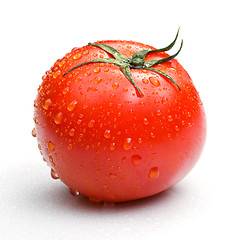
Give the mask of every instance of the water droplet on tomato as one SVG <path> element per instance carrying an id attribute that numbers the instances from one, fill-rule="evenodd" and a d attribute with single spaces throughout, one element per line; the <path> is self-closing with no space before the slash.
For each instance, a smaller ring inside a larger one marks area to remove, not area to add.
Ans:
<path id="1" fill-rule="evenodd" d="M 149 80 L 151 83 L 152 84 L 155 86 L 160 86 L 160 84 L 159 80 L 155 77 L 149 77 Z"/>
<path id="2" fill-rule="evenodd" d="M 88 127 L 91 128 L 94 126 L 95 120 L 91 120 L 88 124 Z"/>
<path id="3" fill-rule="evenodd" d="M 111 151 L 115 150 L 116 146 L 116 143 L 112 142 L 114 143 L 110 143 L 110 147 L 109 145 L 110 150 L 113 150 Z"/>
<path id="4" fill-rule="evenodd" d="M 60 75 L 60 71 L 55 71 L 57 72 L 54 72 L 52 76 L 53 76 L 54 80 L 55 79 Z"/>
<path id="5" fill-rule="evenodd" d="M 173 117 L 170 115 L 168 115 L 168 120 L 169 122 L 173 121 Z"/>
<path id="6" fill-rule="evenodd" d="M 116 89 L 119 87 L 119 84 L 117 83 L 113 83 L 112 86 L 115 90 Z"/>
<path id="7" fill-rule="evenodd" d="M 175 126 L 175 130 L 178 131 L 180 130 L 178 126 Z"/>
<path id="8" fill-rule="evenodd" d="M 168 100 L 168 98 L 167 97 L 163 97 L 162 100 L 162 104 L 166 104 Z"/>
<path id="9" fill-rule="evenodd" d="M 51 152 L 55 151 L 54 150 L 54 146 L 52 142 L 50 140 L 48 143 L 48 148 L 50 151 Z"/>
<path id="10" fill-rule="evenodd" d="M 69 144 L 68 147 L 69 150 L 71 150 L 73 146 L 71 145 L 73 144 Z"/>
<path id="11" fill-rule="evenodd" d="M 73 60 L 74 58 L 76 60 L 81 58 L 83 56 L 79 53 L 77 53 L 73 56 Z"/>
<path id="12" fill-rule="evenodd" d="M 143 124 L 146 125 L 150 124 L 149 123 L 148 119 L 146 118 L 143 119 Z"/>
<path id="13" fill-rule="evenodd" d="M 123 144 L 123 148 L 124 150 L 128 150 L 132 148 L 133 144 L 133 142 L 132 138 L 125 138 Z"/>
<path id="14" fill-rule="evenodd" d="M 36 131 L 36 129 L 34 127 L 32 131 L 32 136 L 35 137 L 37 136 Z"/>
<path id="15" fill-rule="evenodd" d="M 51 177 L 56 180 L 57 179 L 59 179 L 59 177 L 57 173 L 52 169 L 51 170 Z"/>
<path id="16" fill-rule="evenodd" d="M 74 196 L 78 196 L 79 194 L 80 193 L 76 190 L 69 188 L 69 190 L 70 194 Z"/>
<path id="17" fill-rule="evenodd" d="M 62 112 L 59 112 L 55 115 L 54 120 L 56 124 L 61 124 L 63 116 Z"/>
<path id="18" fill-rule="evenodd" d="M 154 167 L 150 169 L 149 174 L 149 178 L 155 179 L 159 177 L 159 171 L 158 167 Z"/>
<path id="19" fill-rule="evenodd" d="M 98 84 L 103 80 L 99 77 L 95 77 L 94 80 L 95 83 Z"/>
<path id="20" fill-rule="evenodd" d="M 100 72 L 101 70 L 101 68 L 100 67 L 96 67 L 96 69 L 95 67 L 93 71 L 96 73 Z"/>
<path id="21" fill-rule="evenodd" d="M 104 135 L 105 138 L 110 138 L 111 134 L 111 131 L 109 130 L 105 130 Z"/>
<path id="22" fill-rule="evenodd" d="M 70 129 L 68 134 L 71 136 L 74 136 L 75 132 L 75 130 L 76 129 L 72 128 Z"/>
<path id="23" fill-rule="evenodd" d="M 143 78 L 142 81 L 143 83 L 148 84 L 149 82 L 150 81 L 146 78 Z"/>
<path id="24" fill-rule="evenodd" d="M 73 111 L 77 104 L 77 102 L 78 101 L 74 100 L 72 102 L 68 104 L 67 109 L 69 111 Z"/>
<path id="25" fill-rule="evenodd" d="M 111 179 L 114 179 L 118 176 L 116 174 L 112 173 L 110 173 L 109 176 Z"/>
<path id="26" fill-rule="evenodd" d="M 62 92 L 64 95 L 68 93 L 69 91 L 69 87 L 67 87 L 63 89 Z"/>
<path id="27" fill-rule="evenodd" d="M 87 50 L 86 49 L 83 53 L 83 55 L 85 55 L 89 54 L 89 51 Z"/>
<path id="28" fill-rule="evenodd" d="M 142 157 L 138 155 L 132 155 L 131 159 L 132 163 L 136 166 L 137 165 L 139 165 L 140 161 L 141 163 Z"/>
<path id="29" fill-rule="evenodd" d="M 49 158 L 50 163 L 53 163 L 53 159 L 50 155 Z"/>
<path id="30" fill-rule="evenodd" d="M 49 110 L 48 109 L 51 104 L 51 99 L 47 99 L 47 101 L 46 99 L 43 105 L 43 107 L 45 110 Z"/>

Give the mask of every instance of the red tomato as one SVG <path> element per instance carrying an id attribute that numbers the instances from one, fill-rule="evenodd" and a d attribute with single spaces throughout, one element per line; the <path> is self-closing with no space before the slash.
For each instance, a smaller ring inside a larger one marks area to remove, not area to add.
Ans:
<path id="1" fill-rule="evenodd" d="M 63 58 L 57 61 L 42 79 L 34 105 L 35 109 L 34 117 L 35 125 L 32 135 L 37 136 L 39 149 L 44 159 L 51 168 L 51 174 L 54 179 L 58 178 L 70 188 L 71 193 L 76 195 L 80 193 L 88 197 L 91 201 L 122 202 L 142 198 L 156 194 L 172 186 L 178 182 L 193 168 L 199 157 L 204 145 L 206 133 L 206 120 L 202 103 L 190 77 L 180 64 L 166 53 L 175 43 L 176 38 L 171 46 L 158 51 L 149 51 L 156 49 L 150 46 L 131 41 L 102 41 L 79 48 L 75 48 Z M 155 62 L 160 59 L 166 59 L 161 62 Z"/>

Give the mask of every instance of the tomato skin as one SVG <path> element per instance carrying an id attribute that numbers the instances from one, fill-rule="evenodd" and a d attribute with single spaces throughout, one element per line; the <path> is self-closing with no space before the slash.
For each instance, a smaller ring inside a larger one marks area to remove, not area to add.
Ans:
<path id="1" fill-rule="evenodd" d="M 140 69 L 131 69 L 132 76 L 144 97 L 137 96 L 136 90 L 122 72 L 119 67 L 112 64 L 102 63 L 90 63 L 75 70 L 63 77 L 64 73 L 80 63 L 94 59 L 111 57 L 108 53 L 96 47 L 87 45 L 81 48 L 75 48 L 62 59 L 58 60 L 43 78 L 43 81 L 38 90 L 38 94 L 35 101 L 35 111 L 34 116 L 36 133 L 40 150 L 47 163 L 68 187 L 92 199 L 110 202 L 119 202 L 133 200 L 153 195 L 169 188 L 186 176 L 196 163 L 200 156 L 205 142 L 206 134 L 206 119 L 202 103 L 190 77 L 176 59 L 154 66 L 171 76 L 181 88 L 181 92 L 176 89 L 167 79 L 152 71 Z M 134 52 L 146 49 L 155 49 L 149 46 L 140 43 L 125 41 L 101 41 L 115 48 L 127 57 L 131 57 Z M 158 59 L 169 55 L 165 53 L 152 53 L 146 56 L 146 60 Z"/>

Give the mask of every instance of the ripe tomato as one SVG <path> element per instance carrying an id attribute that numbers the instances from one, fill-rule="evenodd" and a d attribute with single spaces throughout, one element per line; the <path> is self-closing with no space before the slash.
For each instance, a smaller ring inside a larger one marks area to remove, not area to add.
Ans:
<path id="1" fill-rule="evenodd" d="M 202 103 L 190 77 L 180 64 L 174 58 L 178 53 L 170 57 L 166 52 L 175 44 L 176 39 L 166 48 L 158 50 L 152 47 L 141 43 L 130 41 L 102 41 L 79 48 L 75 48 L 61 59 L 57 60 L 53 67 L 43 76 L 34 105 L 35 109 L 34 117 L 35 125 L 32 135 L 37 136 L 38 146 L 44 159 L 51 168 L 51 174 L 54 179 L 58 178 L 70 188 L 70 192 L 76 195 L 80 193 L 88 197 L 92 201 L 120 202 L 142 198 L 156 194 L 172 186 L 178 182 L 192 169 L 199 157 L 204 145 L 206 133 L 206 120 Z"/>

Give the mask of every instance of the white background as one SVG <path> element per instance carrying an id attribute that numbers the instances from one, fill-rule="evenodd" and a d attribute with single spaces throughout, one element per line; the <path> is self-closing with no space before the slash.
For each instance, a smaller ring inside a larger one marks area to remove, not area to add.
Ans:
<path id="1" fill-rule="evenodd" d="M 195 239 L 240 239 L 239 227 L 240 201 L 239 193 L 240 173 L 239 139 L 240 135 L 240 82 L 239 75 L 240 33 L 239 1 L 230 0 L 174 1 L 129 1 L 79 1 L 44 1 L 9 1 L 0 2 L 0 22 L 1 26 L 0 49 L 0 141 L 0 240 L 22 239 L 26 240 L 89 239 L 138 239 Z M 80 197 L 75 198 L 68 193 L 68 188 L 59 181 L 50 179 L 49 170 L 43 162 L 37 147 L 36 139 L 32 138 L 31 131 L 34 126 L 33 119 L 33 103 L 41 78 L 57 59 L 62 57 L 74 47 L 80 47 L 92 41 L 110 39 L 134 40 L 158 47 L 164 47 L 173 39 L 179 26 L 181 26 L 180 38 L 184 39 L 184 48 L 177 58 L 189 73 L 199 92 L 205 107 L 208 123 L 208 136 L 204 151 L 197 165 L 187 177 L 174 187 L 151 198 L 120 204 L 95 205 Z"/>

